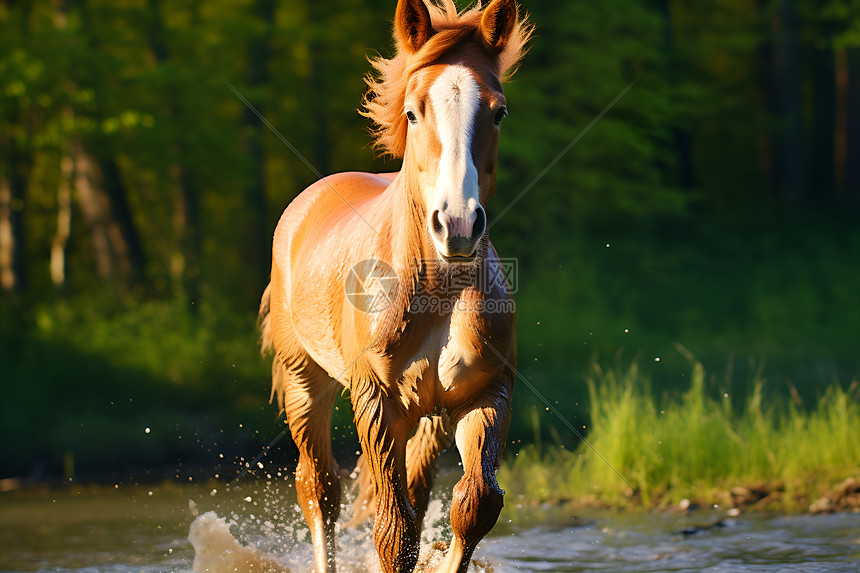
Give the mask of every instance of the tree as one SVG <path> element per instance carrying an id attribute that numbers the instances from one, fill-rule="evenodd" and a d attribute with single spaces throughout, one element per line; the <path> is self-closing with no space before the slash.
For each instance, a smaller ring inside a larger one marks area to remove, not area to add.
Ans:
<path id="1" fill-rule="evenodd" d="M 802 205 L 806 200 L 806 184 L 805 125 L 803 113 L 803 92 L 800 41 L 800 21 L 798 0 L 779 0 L 775 9 L 773 24 L 775 29 L 774 70 L 775 87 L 774 91 L 775 101 L 774 115 L 777 123 L 776 156 L 774 178 L 786 201 L 793 205 Z"/>
<path id="2" fill-rule="evenodd" d="M 31 123 L 27 120 L 35 104 L 26 82 L 39 76 L 42 70 L 27 49 L 31 34 L 30 19 L 33 6 L 29 4 L 11 6 L 6 2 L 1 2 L 0 9 L 5 17 L 1 61 L 3 96 L 0 112 L 0 202 L 0 287 L 7 293 L 24 291 L 29 281 L 27 259 L 27 192 L 31 167 L 33 162 Z"/>
<path id="3" fill-rule="evenodd" d="M 257 113 L 245 105 L 243 110 L 241 127 L 242 145 L 247 155 L 249 165 L 247 191 L 249 214 L 247 226 L 248 232 L 244 247 L 250 269 L 247 288 L 255 301 L 266 285 L 271 264 L 271 230 L 268 223 L 265 164 L 266 160 L 263 138 L 266 128 L 257 114 L 265 115 L 270 108 L 263 103 L 269 100 L 270 92 L 267 88 L 270 81 L 268 70 L 271 52 L 270 42 L 275 20 L 276 0 L 255 0 L 250 7 L 258 30 L 247 42 L 247 93 L 256 96 L 252 101 Z"/>

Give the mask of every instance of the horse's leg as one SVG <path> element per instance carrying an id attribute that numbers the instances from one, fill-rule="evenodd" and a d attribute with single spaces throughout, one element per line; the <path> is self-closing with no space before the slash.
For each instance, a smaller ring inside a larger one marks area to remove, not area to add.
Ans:
<path id="1" fill-rule="evenodd" d="M 435 469 L 435 458 L 452 444 L 453 437 L 449 422 L 446 414 L 442 416 L 422 417 L 414 434 L 409 440 L 406 449 L 406 459 L 408 490 L 410 499 L 415 510 L 420 531 L 429 500 L 430 492 L 432 488 Z"/>
<path id="2" fill-rule="evenodd" d="M 352 389 L 352 398 L 358 435 L 367 464 L 371 471 L 376 495 L 376 505 L 374 525 L 374 540 L 382 569 L 386 573 L 411 573 L 417 561 L 420 539 L 416 515 L 409 498 L 407 485 L 405 455 L 408 427 L 397 414 L 397 406 L 389 401 L 373 382 L 368 382 L 359 387 L 357 383 Z"/>
<path id="3" fill-rule="evenodd" d="M 451 415 L 456 427 L 455 438 L 464 468 L 464 476 L 454 487 L 451 505 L 450 518 L 454 539 L 437 573 L 465 573 L 476 544 L 494 527 L 502 508 L 504 492 L 498 485 L 495 474 L 503 453 L 509 419 L 511 383 L 507 382 L 497 382 L 465 408 Z"/>
<path id="4" fill-rule="evenodd" d="M 299 460 L 296 472 L 296 490 L 299 503 L 311 532 L 314 549 L 316 573 L 335 572 L 335 524 L 339 516 L 341 491 L 337 465 L 332 455 L 331 440 L 331 425 L 332 411 L 340 385 L 332 379 L 316 364 L 307 359 L 299 373 L 288 377 L 283 386 L 284 409 L 292 436 L 299 450 Z"/>
<path id="5" fill-rule="evenodd" d="M 453 432 L 446 414 L 442 416 L 422 417 L 413 436 L 407 441 L 406 452 L 407 483 L 409 498 L 415 510 L 420 532 L 423 519 L 426 512 L 435 472 L 435 459 L 439 454 L 450 446 L 453 440 Z M 376 494 L 371 471 L 365 456 L 359 458 L 356 468 L 358 475 L 357 483 L 358 493 L 355 502 L 353 517 L 347 526 L 357 525 L 374 514 L 376 503 Z"/>

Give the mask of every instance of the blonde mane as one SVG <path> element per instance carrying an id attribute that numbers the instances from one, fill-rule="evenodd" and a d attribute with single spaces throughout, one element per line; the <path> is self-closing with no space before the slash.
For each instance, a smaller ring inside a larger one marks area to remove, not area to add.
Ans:
<path id="1" fill-rule="evenodd" d="M 420 50 L 412 55 L 399 44 L 395 56 L 389 59 L 381 57 L 368 58 L 376 73 L 369 73 L 365 78 L 368 88 L 362 103 L 364 109 L 359 111 L 363 116 L 372 120 L 375 125 L 370 130 L 374 140 L 373 146 L 383 154 L 396 158 L 402 157 L 405 151 L 407 123 L 403 112 L 408 79 L 413 72 L 434 62 L 461 42 L 476 36 L 481 20 L 481 3 L 459 14 L 453 0 L 424 0 L 430 11 L 433 34 Z M 526 52 L 526 45 L 535 28 L 528 21 L 527 14 L 519 14 L 509 40 L 497 57 L 500 77 L 505 80 L 512 76 L 520 60 Z"/>

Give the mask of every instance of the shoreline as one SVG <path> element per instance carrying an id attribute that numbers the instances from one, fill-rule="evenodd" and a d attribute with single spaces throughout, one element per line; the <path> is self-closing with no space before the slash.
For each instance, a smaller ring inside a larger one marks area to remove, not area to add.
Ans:
<path id="1" fill-rule="evenodd" d="M 539 498 L 518 494 L 509 484 L 506 499 L 506 510 L 525 508 L 537 508 L 548 511 L 629 513 L 652 512 L 683 515 L 701 511 L 718 510 L 730 518 L 745 514 L 819 515 L 837 513 L 860 513 L 860 473 L 828 486 L 817 484 L 811 487 L 803 480 L 788 484 L 777 480 L 760 480 L 725 488 L 713 488 L 704 494 L 686 497 L 677 502 L 673 501 L 670 492 L 654 495 L 650 503 L 645 504 L 639 495 L 627 490 L 620 501 L 593 494 L 577 496 Z M 130 480 L 126 482 L 41 480 L 9 477 L 0 479 L 0 502 L 5 496 L 28 495 L 50 495 L 63 492 L 73 495 L 114 493 L 129 488 L 180 488 L 188 486 L 231 490 L 227 482 L 207 477 L 185 481 L 172 479 L 154 480 Z M 438 476 L 437 489 L 446 492 L 451 470 L 443 471 Z M 262 481 L 274 481 L 253 478 L 232 487 L 238 489 L 245 485 L 255 485 Z M 344 480 L 344 489 L 349 490 L 349 478 Z M 291 476 L 282 478 L 286 484 L 292 480 Z"/>
<path id="2" fill-rule="evenodd" d="M 817 515 L 837 513 L 860 513 L 860 475 L 847 477 L 837 484 L 826 487 L 820 485 L 801 489 L 796 483 L 788 485 L 784 482 L 761 480 L 726 488 L 715 488 L 706 494 L 682 498 L 679 502 L 672 501 L 668 492 L 654 497 L 649 504 L 644 504 L 640 496 L 627 490 L 624 503 L 614 502 L 595 494 L 589 494 L 580 496 L 539 499 L 531 499 L 521 495 L 517 500 L 517 506 L 547 509 L 562 507 L 577 510 L 619 512 L 654 512 L 672 514 L 687 514 L 702 510 L 720 510 L 730 518 L 743 514 L 776 514 L 789 515 L 808 514 Z"/>

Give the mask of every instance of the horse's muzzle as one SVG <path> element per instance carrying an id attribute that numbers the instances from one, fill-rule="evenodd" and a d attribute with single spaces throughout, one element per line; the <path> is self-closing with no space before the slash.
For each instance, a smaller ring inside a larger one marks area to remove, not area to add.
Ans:
<path id="1" fill-rule="evenodd" d="M 459 217 L 450 215 L 440 210 L 435 210 L 431 217 L 431 230 L 435 244 L 441 256 L 451 262 L 468 261 L 474 259 L 475 253 L 478 243 L 486 230 L 486 216 L 482 207 L 478 204 L 473 211 L 466 217 Z"/>

